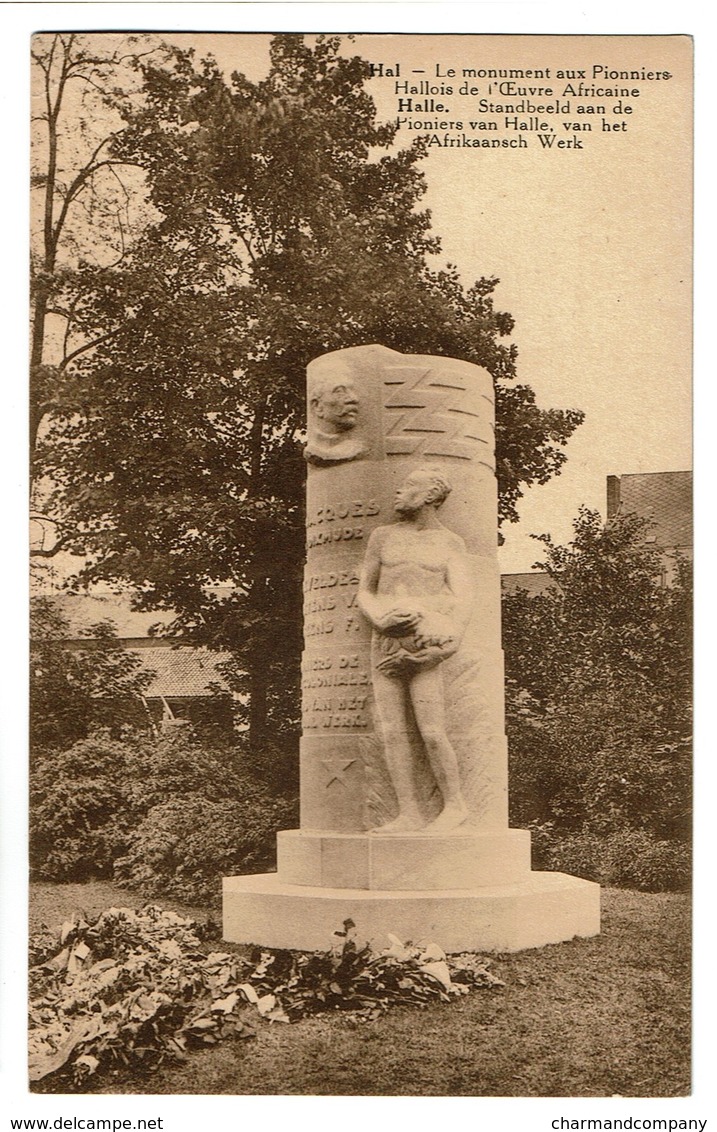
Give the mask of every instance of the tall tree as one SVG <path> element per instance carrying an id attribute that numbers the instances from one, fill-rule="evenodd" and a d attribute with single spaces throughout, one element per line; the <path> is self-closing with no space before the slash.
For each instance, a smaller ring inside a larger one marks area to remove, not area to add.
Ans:
<path id="1" fill-rule="evenodd" d="M 87 270 L 80 304 L 83 332 L 98 343 L 75 364 L 90 392 L 88 411 L 56 422 L 45 443 L 46 468 L 56 485 L 55 503 L 91 555 L 83 580 L 132 579 L 146 605 L 176 608 L 182 624 L 202 639 L 235 649 L 240 667 L 251 673 L 252 739 L 261 746 L 269 726 L 295 720 L 285 701 L 272 717 L 276 688 L 292 687 L 300 645 L 299 605 L 302 557 L 304 385 L 307 361 L 328 350 L 375 341 L 400 350 L 456 356 L 487 367 L 496 381 L 498 405 L 498 452 L 502 518 L 513 519 L 523 486 L 555 475 L 565 457 L 563 446 L 583 416 L 578 411 L 540 410 L 529 387 L 514 383 L 517 349 L 507 342 L 514 320 L 493 308 L 494 278 L 464 288 L 453 266 L 432 270 L 429 261 L 441 248 L 419 203 L 425 190 L 421 143 L 396 151 L 393 126 L 380 125 L 365 86 L 370 66 L 360 58 L 342 56 L 339 38 L 280 35 L 273 39 L 269 75 L 258 84 L 237 73 L 228 82 L 211 59 L 196 66 L 191 53 L 174 52 L 172 65 L 143 64 L 143 102 L 126 113 L 126 126 L 113 145 L 114 155 L 145 170 L 151 203 L 159 215 L 120 265 Z M 220 603 L 208 586 L 231 581 L 234 596 Z"/>

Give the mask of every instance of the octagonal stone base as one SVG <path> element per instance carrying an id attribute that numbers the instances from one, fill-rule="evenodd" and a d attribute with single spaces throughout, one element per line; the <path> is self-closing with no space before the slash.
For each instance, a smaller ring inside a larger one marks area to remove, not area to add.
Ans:
<path id="1" fill-rule="evenodd" d="M 362 888 L 330 888 L 288 883 L 274 873 L 224 878 L 224 938 L 228 941 L 299 950 L 327 950 L 333 933 L 350 917 L 356 925 L 359 938 L 371 941 L 377 949 L 387 946 L 389 931 L 405 941 L 436 943 L 450 954 L 465 951 L 516 951 L 600 933 L 600 890 L 597 884 L 560 873 L 532 872 L 518 882 L 450 890 L 381 890 Z"/>

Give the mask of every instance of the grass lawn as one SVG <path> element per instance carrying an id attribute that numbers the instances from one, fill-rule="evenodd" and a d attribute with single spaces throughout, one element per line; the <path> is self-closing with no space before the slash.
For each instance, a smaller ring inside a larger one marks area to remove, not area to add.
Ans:
<path id="1" fill-rule="evenodd" d="M 183 1094 L 493 1096 L 684 1096 L 690 1092 L 690 910 L 688 896 L 604 889 L 602 935 L 509 955 L 495 955 L 491 969 L 505 981 L 505 987 L 476 991 L 448 1005 L 433 1005 L 423 1009 L 395 1008 L 377 1022 L 358 1023 L 343 1014 L 311 1018 L 290 1026 L 256 1021 L 256 1039 L 225 1043 L 193 1054 L 183 1064 L 163 1066 L 153 1075 L 105 1077 L 92 1083 L 86 1091 L 104 1094 Z M 109 906 L 142 906 L 142 899 L 105 882 L 82 885 L 33 885 L 31 893 L 31 926 L 57 926 L 77 907 L 92 917 Z M 157 901 L 166 907 L 205 921 L 207 912 L 168 901 Z"/>

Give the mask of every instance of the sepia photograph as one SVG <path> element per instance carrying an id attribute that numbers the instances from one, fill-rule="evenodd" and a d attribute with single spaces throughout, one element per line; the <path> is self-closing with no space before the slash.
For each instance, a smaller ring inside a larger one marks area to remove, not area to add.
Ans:
<path id="1" fill-rule="evenodd" d="M 705 1129 L 704 1114 L 653 1106 L 633 1120 L 627 1101 L 692 1097 L 692 472 L 693 40 L 689 34 L 498 34 L 425 32 L 145 30 L 64 30 L 46 23 L 30 38 L 30 491 L 28 1096 L 171 1097 L 618 1098 L 594 1128 Z"/>

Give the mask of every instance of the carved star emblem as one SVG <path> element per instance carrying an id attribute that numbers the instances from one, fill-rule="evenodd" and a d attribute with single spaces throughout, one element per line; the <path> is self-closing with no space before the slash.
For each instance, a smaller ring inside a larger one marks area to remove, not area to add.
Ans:
<path id="1" fill-rule="evenodd" d="M 328 776 L 325 785 L 327 789 L 333 782 L 338 782 L 347 787 L 349 786 L 344 776 L 349 767 L 355 763 L 356 759 L 348 759 L 338 756 L 331 756 L 321 760 L 327 772 Z"/>

